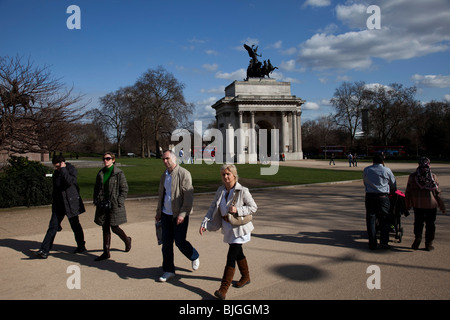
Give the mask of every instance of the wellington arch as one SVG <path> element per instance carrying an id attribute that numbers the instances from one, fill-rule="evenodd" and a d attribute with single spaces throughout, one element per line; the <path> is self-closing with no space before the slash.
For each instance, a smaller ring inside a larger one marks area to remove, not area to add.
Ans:
<path id="1" fill-rule="evenodd" d="M 291 94 L 291 86 L 289 82 L 279 82 L 274 79 L 258 78 L 249 78 L 244 81 L 235 81 L 225 88 L 225 96 L 211 106 L 216 112 L 216 124 L 223 137 L 224 153 L 228 150 L 235 155 L 239 155 L 243 151 L 246 162 L 251 162 L 269 157 L 277 161 L 282 155 L 285 160 L 298 160 L 303 159 L 301 132 L 301 107 L 306 101 Z M 267 138 L 267 145 L 261 139 L 265 134 Z"/>

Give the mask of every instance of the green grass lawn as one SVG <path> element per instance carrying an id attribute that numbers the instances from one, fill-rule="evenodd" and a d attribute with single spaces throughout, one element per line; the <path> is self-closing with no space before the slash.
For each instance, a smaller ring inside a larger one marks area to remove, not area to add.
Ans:
<path id="1" fill-rule="evenodd" d="M 362 179 L 362 173 L 358 171 L 353 171 L 316 169 L 280 166 L 277 174 L 273 175 L 260 175 L 260 171 L 261 167 L 269 167 L 268 165 L 252 164 L 238 164 L 237 166 L 240 182 L 245 186 L 253 188 L 258 187 L 306 184 L 325 182 L 331 182 Z M 158 191 L 159 181 L 161 175 L 165 169 L 161 159 L 121 158 L 116 161 L 121 164 L 120 168 L 124 171 L 129 185 L 129 197 L 146 196 L 152 196 L 156 195 Z M 217 164 L 213 164 L 209 165 L 205 164 L 199 164 L 181 165 L 191 172 L 195 193 L 215 191 L 221 185 L 220 170 L 221 165 Z M 82 198 L 87 200 L 92 199 L 95 177 L 100 168 L 78 168 L 78 181 L 80 188 Z"/>

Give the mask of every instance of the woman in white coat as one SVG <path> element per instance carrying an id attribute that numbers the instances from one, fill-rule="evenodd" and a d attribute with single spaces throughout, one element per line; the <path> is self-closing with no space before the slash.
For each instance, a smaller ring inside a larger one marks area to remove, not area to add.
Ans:
<path id="1" fill-rule="evenodd" d="M 229 247 L 226 264 L 220 288 L 215 292 L 215 296 L 220 299 L 224 300 L 229 287 L 233 279 L 236 261 L 241 274 L 241 278 L 234 286 L 240 288 L 251 282 L 250 278 L 247 261 L 243 251 L 242 245 L 250 241 L 251 237 L 251 232 L 254 228 L 251 219 L 251 215 L 256 212 L 257 206 L 250 193 L 247 188 L 238 183 L 238 176 L 236 167 L 232 164 L 227 164 L 222 166 L 220 171 L 223 183 L 223 185 L 219 187 L 207 213 L 205 216 L 199 231 L 202 236 L 206 230 L 213 231 L 221 229 L 224 236 L 224 242 L 228 243 Z M 233 227 L 230 223 L 228 216 L 230 212 L 247 223 Z"/>

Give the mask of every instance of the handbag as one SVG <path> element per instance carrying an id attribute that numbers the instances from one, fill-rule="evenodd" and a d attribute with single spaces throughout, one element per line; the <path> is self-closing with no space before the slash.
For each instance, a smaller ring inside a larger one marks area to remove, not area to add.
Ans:
<path id="1" fill-rule="evenodd" d="M 112 208 L 112 204 L 110 200 L 102 200 L 100 201 L 99 201 L 98 205 L 100 209 L 104 210 L 108 210 Z"/>
<path id="2" fill-rule="evenodd" d="M 239 217 L 237 213 L 231 214 L 233 213 L 228 213 L 225 217 L 224 215 L 224 220 L 228 222 L 234 227 L 236 227 L 247 224 L 248 222 L 252 221 L 252 215 L 240 216 Z M 237 190 L 236 189 L 231 203 L 230 206 L 235 206 L 237 199 L 239 191 Z"/>

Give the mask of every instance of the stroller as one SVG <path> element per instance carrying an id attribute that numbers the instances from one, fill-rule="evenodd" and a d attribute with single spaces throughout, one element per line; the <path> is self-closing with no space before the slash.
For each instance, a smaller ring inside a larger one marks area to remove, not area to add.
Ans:
<path id="1" fill-rule="evenodd" d="M 399 190 L 396 190 L 395 193 L 389 194 L 390 203 L 389 216 L 390 234 L 393 234 L 400 244 L 402 242 L 403 230 L 401 223 L 401 216 L 404 215 L 405 217 L 409 216 L 409 212 L 406 208 L 405 201 L 405 194 Z M 379 222 L 377 218 L 376 223 L 376 230 L 378 234 L 379 230 Z"/>
<path id="2" fill-rule="evenodd" d="M 400 244 L 402 241 L 403 232 L 403 228 L 401 225 L 401 216 L 404 215 L 405 217 L 409 216 L 409 212 L 406 208 L 405 203 L 405 194 L 399 190 L 396 190 L 395 193 L 389 195 L 390 201 L 390 208 L 389 212 L 390 220 L 390 232 L 394 234 L 396 238 Z"/>

